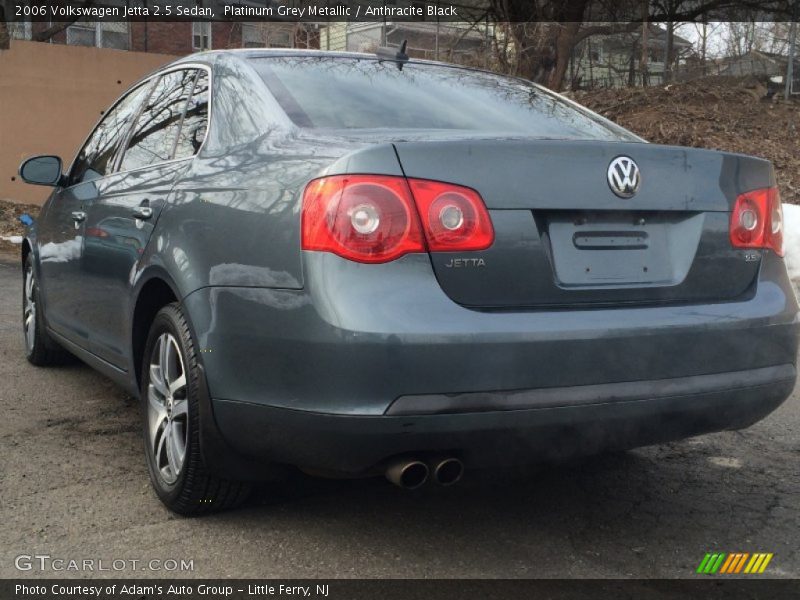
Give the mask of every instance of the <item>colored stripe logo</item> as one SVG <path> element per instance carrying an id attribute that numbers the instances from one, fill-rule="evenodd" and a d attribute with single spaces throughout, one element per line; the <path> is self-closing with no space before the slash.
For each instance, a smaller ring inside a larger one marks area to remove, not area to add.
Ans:
<path id="1" fill-rule="evenodd" d="M 764 572 L 775 554 L 772 553 L 706 553 L 700 564 L 697 568 L 696 573 L 701 574 L 760 574 Z"/>

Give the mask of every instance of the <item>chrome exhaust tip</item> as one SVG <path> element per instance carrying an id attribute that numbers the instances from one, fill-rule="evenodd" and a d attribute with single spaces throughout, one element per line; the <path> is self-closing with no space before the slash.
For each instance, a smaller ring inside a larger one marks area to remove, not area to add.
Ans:
<path id="1" fill-rule="evenodd" d="M 449 486 L 455 484 L 462 478 L 464 471 L 464 466 L 461 460 L 453 457 L 433 461 L 431 469 L 433 473 L 433 478 L 436 483 L 443 486 Z"/>
<path id="2" fill-rule="evenodd" d="M 385 473 L 386 477 L 389 481 L 402 488 L 410 490 L 417 489 L 427 482 L 430 472 L 428 465 L 421 461 L 404 459 L 396 462 L 387 468 Z"/>

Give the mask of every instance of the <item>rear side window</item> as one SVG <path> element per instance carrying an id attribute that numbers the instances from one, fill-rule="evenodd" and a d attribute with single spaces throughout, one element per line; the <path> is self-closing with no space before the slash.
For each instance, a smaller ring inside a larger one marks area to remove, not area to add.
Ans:
<path id="1" fill-rule="evenodd" d="M 459 68 L 410 62 L 400 70 L 395 63 L 375 60 L 326 57 L 251 58 L 252 63 L 286 113 L 298 127 L 340 129 L 465 130 L 541 137 L 638 141 L 632 134 L 593 113 L 580 109 L 539 87 L 524 81 L 489 73 Z"/>
<path id="2" fill-rule="evenodd" d="M 138 118 L 129 140 L 127 149 L 122 159 L 119 170 L 124 171 L 136 169 L 171 160 L 188 99 L 194 84 L 197 69 L 168 72 L 158 80 L 146 105 Z"/>
<path id="3" fill-rule="evenodd" d="M 208 124 L 209 80 L 207 72 L 203 70 L 199 70 L 186 107 L 185 113 L 176 144 L 174 159 L 187 158 L 193 156 L 198 152 L 206 136 Z"/>
<path id="4" fill-rule="evenodd" d="M 73 165 L 70 175 L 70 183 L 75 184 L 105 176 L 110 172 L 113 165 L 113 158 L 119 149 L 137 111 L 147 92 L 150 88 L 149 84 L 144 84 L 130 92 L 113 107 L 98 125 L 79 153 Z"/>

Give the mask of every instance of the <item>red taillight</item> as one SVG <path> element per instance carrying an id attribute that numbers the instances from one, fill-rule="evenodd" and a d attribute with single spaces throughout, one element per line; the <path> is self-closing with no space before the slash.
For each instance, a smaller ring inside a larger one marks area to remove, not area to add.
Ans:
<path id="1" fill-rule="evenodd" d="M 782 208 L 779 193 L 776 187 L 755 190 L 741 195 L 737 199 L 731 216 L 730 231 L 730 239 L 733 247 L 744 248 L 772 249 L 778 255 L 783 257 L 783 223 Z"/>
<path id="2" fill-rule="evenodd" d="M 391 176 L 365 175 L 340 175 L 318 179 L 309 183 L 304 192 L 302 214 L 302 249 L 328 251 L 351 260 L 368 263 L 388 262 L 409 253 L 426 252 L 426 244 L 432 251 L 465 251 L 485 249 L 493 243 L 494 233 L 488 213 L 479 195 L 473 190 L 450 184 Z"/>
<path id="3" fill-rule="evenodd" d="M 425 251 L 424 241 L 415 207 L 406 181 L 403 177 L 354 175 L 327 177 L 312 181 L 304 192 L 302 214 L 302 249 L 328 251 L 354 261 L 370 263 L 388 262 L 408 253 Z"/>
<path id="4" fill-rule="evenodd" d="M 478 193 L 471 189 L 450 184 L 424 180 L 410 179 L 409 183 L 421 217 L 430 251 L 476 251 L 488 248 L 494 242 L 494 233 L 492 223 L 485 206 Z"/>

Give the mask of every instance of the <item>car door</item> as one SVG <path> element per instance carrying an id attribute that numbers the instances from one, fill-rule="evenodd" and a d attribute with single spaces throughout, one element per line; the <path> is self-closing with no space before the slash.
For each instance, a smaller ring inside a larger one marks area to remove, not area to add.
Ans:
<path id="1" fill-rule="evenodd" d="M 57 334 L 88 350 L 88 325 L 80 266 L 84 247 L 87 214 L 101 193 L 104 183 L 141 103 L 149 92 L 149 84 L 145 83 L 125 94 L 102 118 L 80 150 L 67 176 L 65 185 L 55 189 L 37 223 L 40 278 L 40 292 L 43 297 L 48 324 Z"/>
<path id="2" fill-rule="evenodd" d="M 155 83 L 151 94 L 128 135 L 124 149 L 120 153 L 116 172 L 104 180 L 102 192 L 87 212 L 84 255 L 83 260 L 85 308 L 91 313 L 90 348 L 93 353 L 114 365 L 124 369 L 128 363 L 125 349 L 129 347 L 129 316 L 132 312 L 131 276 L 149 240 L 160 212 L 166 203 L 176 180 L 198 150 L 205 136 L 208 106 L 208 72 L 201 68 L 183 68 L 163 73 Z"/>

